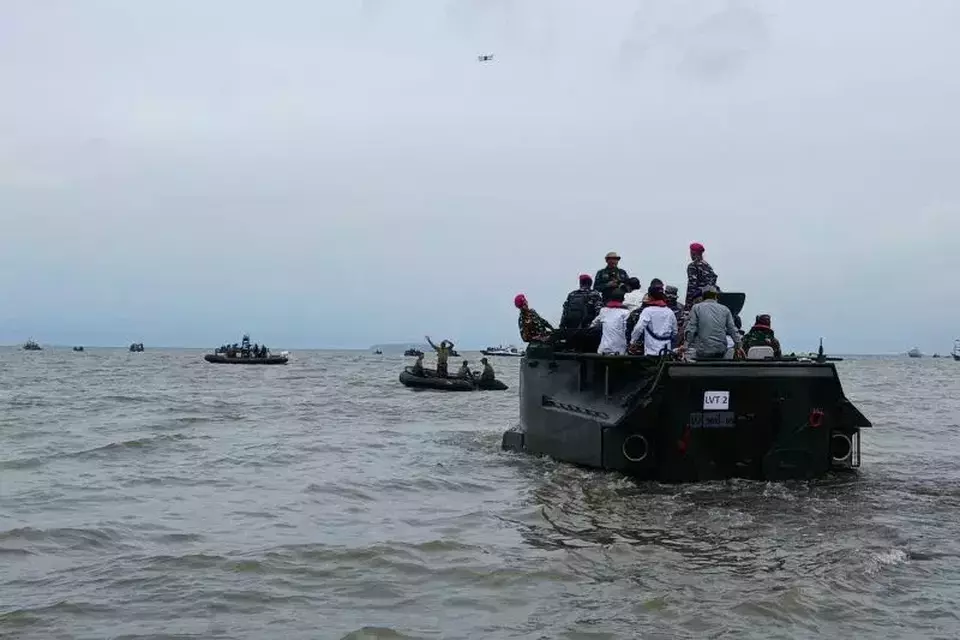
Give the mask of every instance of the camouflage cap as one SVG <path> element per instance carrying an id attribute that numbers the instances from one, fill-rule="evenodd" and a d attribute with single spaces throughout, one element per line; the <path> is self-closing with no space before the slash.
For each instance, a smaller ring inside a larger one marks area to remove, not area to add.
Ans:
<path id="1" fill-rule="evenodd" d="M 701 295 L 706 295 L 704 294 L 710 293 L 717 294 L 718 290 L 715 286 L 711 285 L 705 285 L 701 290 Z"/>
<path id="2" fill-rule="evenodd" d="M 668 297 L 672 296 L 674 297 L 678 296 L 678 287 L 671 285 L 667 285 L 664 290 L 665 293 Z"/>

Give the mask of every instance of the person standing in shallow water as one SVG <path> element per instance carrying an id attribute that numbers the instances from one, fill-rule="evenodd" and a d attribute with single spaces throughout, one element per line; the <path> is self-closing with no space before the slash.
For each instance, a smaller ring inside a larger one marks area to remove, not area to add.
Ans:
<path id="1" fill-rule="evenodd" d="M 521 340 L 525 342 L 542 341 L 553 332 L 553 327 L 534 310 L 529 307 L 527 300 L 524 294 L 518 294 L 515 298 L 514 302 L 515 306 L 519 311 L 518 323 Z"/>
<path id="2" fill-rule="evenodd" d="M 594 280 L 594 289 L 601 292 L 604 304 L 611 299 L 611 293 L 615 290 L 620 290 L 625 293 L 624 289 L 629 277 L 627 272 L 619 267 L 620 256 L 615 252 L 609 252 L 605 257 L 607 266 L 596 273 Z"/>
<path id="3" fill-rule="evenodd" d="M 685 310 L 689 311 L 695 302 L 699 301 L 705 288 L 709 286 L 716 287 L 717 276 L 710 264 L 703 259 L 705 249 L 702 244 L 695 242 L 690 245 L 690 256 L 691 260 L 687 268 L 687 286 L 685 304 Z"/>

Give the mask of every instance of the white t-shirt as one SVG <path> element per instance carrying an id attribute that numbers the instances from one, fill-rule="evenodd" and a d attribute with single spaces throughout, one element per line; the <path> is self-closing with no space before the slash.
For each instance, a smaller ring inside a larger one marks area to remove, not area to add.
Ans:
<path id="1" fill-rule="evenodd" d="M 648 306 L 640 314 L 631 336 L 631 342 L 635 343 L 643 340 L 645 355 L 659 355 L 664 348 L 671 349 L 673 341 L 678 331 L 678 326 L 675 313 L 669 307 L 661 306 Z M 649 326 L 650 331 L 646 331 Z"/>
<path id="2" fill-rule="evenodd" d="M 602 335 L 600 345 L 598 349 L 598 354 L 626 354 L 627 350 L 626 327 L 626 320 L 630 312 L 626 307 L 602 307 L 597 317 L 593 321 L 591 326 L 602 325 Z"/>
<path id="3" fill-rule="evenodd" d="M 631 291 L 625 294 L 623 304 L 630 311 L 641 307 L 645 295 L 644 291 L 637 289 L 638 290 Z"/>

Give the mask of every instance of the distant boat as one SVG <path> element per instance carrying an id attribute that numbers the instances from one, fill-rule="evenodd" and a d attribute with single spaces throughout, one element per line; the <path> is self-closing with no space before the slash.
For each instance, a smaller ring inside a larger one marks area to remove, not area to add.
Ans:
<path id="1" fill-rule="evenodd" d="M 922 354 L 918 348 L 914 347 L 914 348 L 907 352 L 907 355 L 912 358 L 919 358 L 923 355 Z"/>
<path id="2" fill-rule="evenodd" d="M 82 346 L 74 346 L 73 349 L 74 352 L 82 352 L 84 351 L 84 347 Z"/>
<path id="3" fill-rule="evenodd" d="M 935 358 L 941 358 L 941 355 L 939 353 L 935 353 L 930 357 Z"/>
<path id="4" fill-rule="evenodd" d="M 279 356 L 271 354 L 269 350 L 265 345 L 251 344 L 249 334 L 243 334 L 241 343 L 225 344 L 214 349 L 213 354 L 205 354 L 204 359 L 210 363 L 233 364 L 268 365 L 277 364 L 286 364 L 289 359 L 289 352 L 283 351 Z"/>
<path id="5" fill-rule="evenodd" d="M 32 339 L 29 339 L 22 347 L 23 350 L 32 351 L 37 351 L 42 350 L 42 347 L 36 342 Z"/>
<path id="6" fill-rule="evenodd" d="M 411 357 L 418 357 L 424 355 L 424 354 L 421 350 L 413 348 L 405 349 L 404 356 Z"/>
<path id="7" fill-rule="evenodd" d="M 130 353 L 131 352 L 142 352 L 144 351 L 144 347 L 143 343 L 132 343 L 129 348 Z"/>
<path id="8" fill-rule="evenodd" d="M 952 356 L 955 361 L 960 361 L 960 339 L 955 340 L 953 349 L 951 353 Z"/>
<path id="9" fill-rule="evenodd" d="M 513 345 L 508 346 L 500 345 L 496 347 L 488 347 L 482 351 L 483 355 L 490 356 L 521 357 L 523 356 L 525 352 L 519 350 Z"/>
<path id="10" fill-rule="evenodd" d="M 375 356 L 376 355 L 382 355 L 383 353 L 383 351 L 379 349 L 377 349 L 373 352 Z"/>

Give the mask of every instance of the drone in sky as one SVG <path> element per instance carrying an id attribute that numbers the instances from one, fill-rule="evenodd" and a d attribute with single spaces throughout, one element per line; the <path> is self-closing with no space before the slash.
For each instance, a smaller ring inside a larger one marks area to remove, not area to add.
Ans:
<path id="1" fill-rule="evenodd" d="M 494 55 L 492 54 L 486 54 L 484 55 L 479 55 L 478 57 L 478 61 L 481 62 L 488 62 L 493 60 Z"/>

